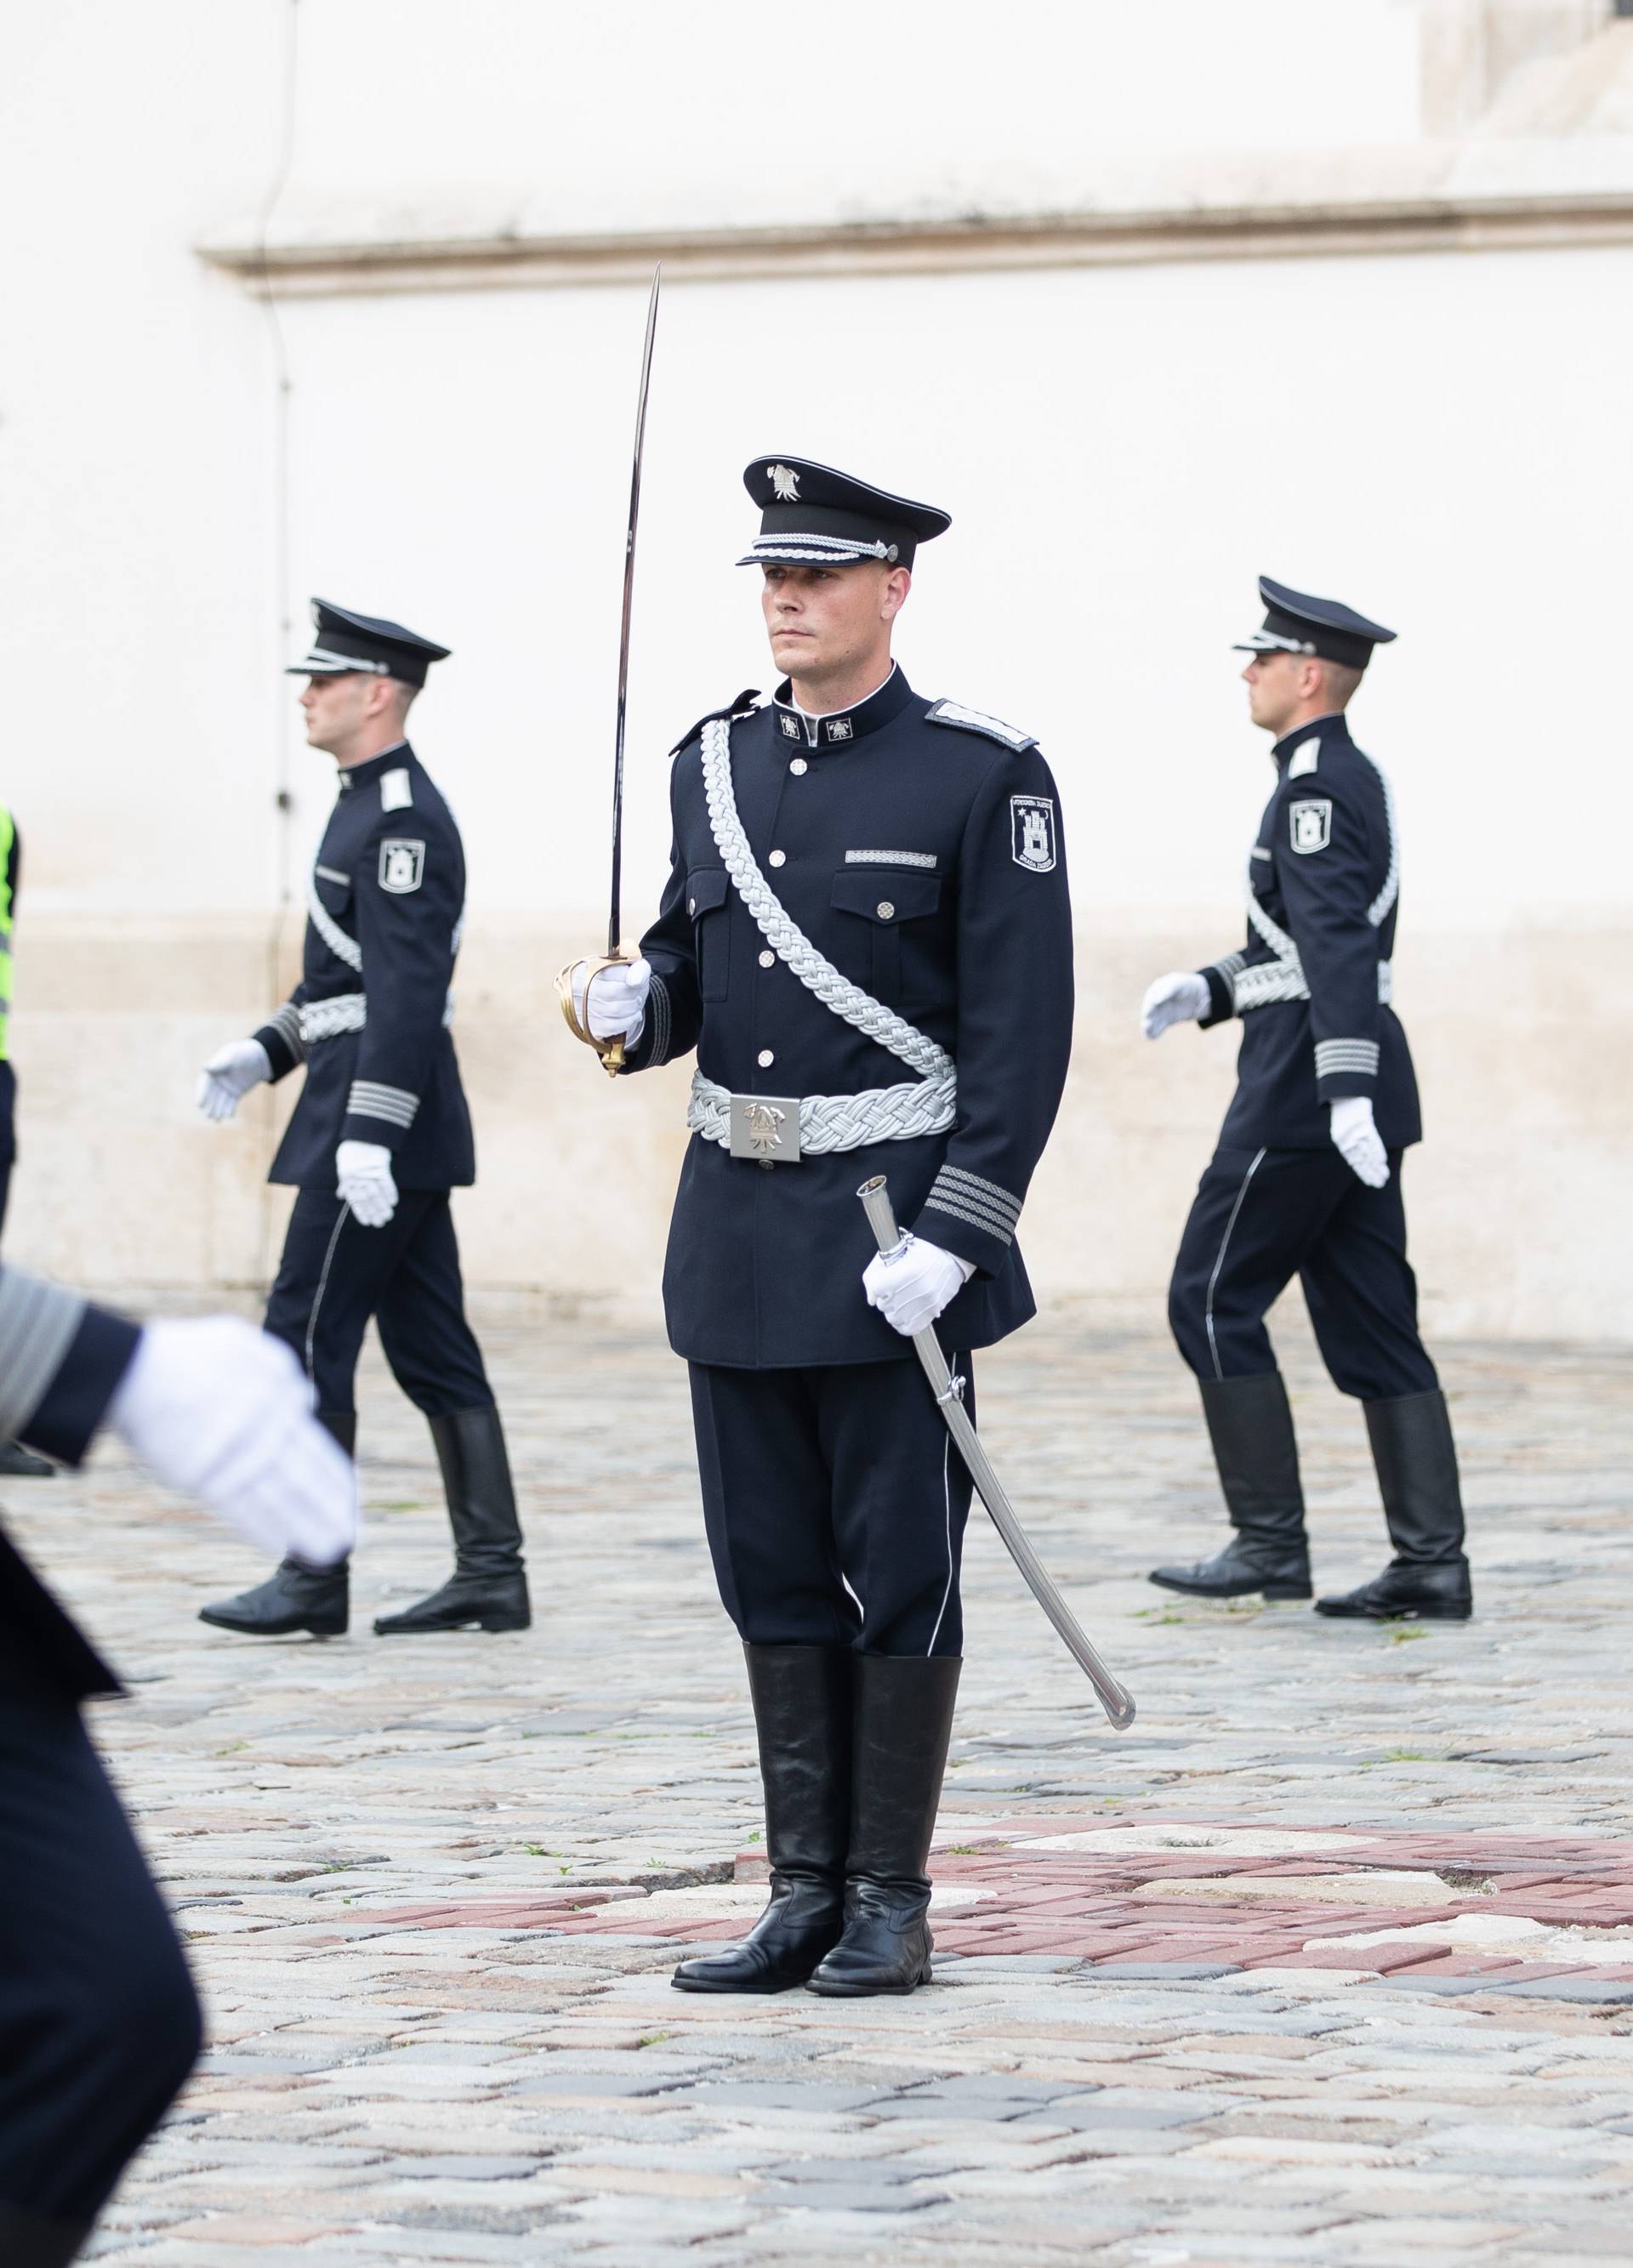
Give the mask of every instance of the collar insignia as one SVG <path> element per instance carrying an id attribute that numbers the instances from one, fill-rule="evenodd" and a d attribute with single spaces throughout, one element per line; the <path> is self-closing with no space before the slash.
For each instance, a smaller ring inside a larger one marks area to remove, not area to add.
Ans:
<path id="1" fill-rule="evenodd" d="M 853 723 L 849 718 L 842 717 L 825 720 L 824 727 L 826 738 L 831 741 L 843 741 L 853 738 Z"/>

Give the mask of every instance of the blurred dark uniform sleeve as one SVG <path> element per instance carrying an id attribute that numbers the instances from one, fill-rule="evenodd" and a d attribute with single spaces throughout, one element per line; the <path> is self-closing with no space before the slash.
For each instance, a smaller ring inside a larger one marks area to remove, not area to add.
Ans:
<path id="1" fill-rule="evenodd" d="M 78 1705 L 87 1694 L 117 1692 L 117 1680 L 0 1531 L 0 2261 L 40 2268 L 70 2259 L 124 2168 L 178 2092 L 199 2051 L 201 2015 L 180 1946 L 128 1822 L 81 1724 Z M 83 1457 L 122 1379 L 141 1336 L 135 1324 L 13 1270 L 0 1270 L 0 1430 L 72 1463 Z"/>
<path id="2" fill-rule="evenodd" d="M 1324 1105 L 1345 1097 L 1374 1095 L 1378 1084 L 1381 1012 L 1378 988 L 1378 932 L 1368 917 L 1375 890 L 1372 850 L 1364 817 L 1336 788 L 1330 775 L 1288 782 L 1270 828 L 1275 872 L 1309 990 L 1317 1100 Z"/>
<path id="3" fill-rule="evenodd" d="M 1074 1003 L 1071 913 L 1056 784 L 1034 747 L 996 762 L 971 809 L 959 853 L 957 972 L 957 1117 L 945 1155 L 913 1230 L 993 1278 L 1005 1267 L 1027 1189 L 1058 1112 L 1069 1063 Z"/>

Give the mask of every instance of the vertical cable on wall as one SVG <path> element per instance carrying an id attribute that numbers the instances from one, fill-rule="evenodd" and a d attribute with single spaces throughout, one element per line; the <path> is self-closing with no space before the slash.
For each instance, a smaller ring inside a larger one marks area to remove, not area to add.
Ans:
<path id="1" fill-rule="evenodd" d="M 272 773 L 277 836 L 277 897 L 266 945 L 266 998 L 269 1005 L 280 998 L 280 949 L 292 900 L 294 801 L 292 787 L 288 686 L 280 671 L 291 650 L 291 521 L 290 438 L 292 384 L 286 341 L 272 279 L 269 249 L 272 224 L 292 170 L 296 136 L 299 48 L 299 0 L 284 0 L 278 145 L 275 166 L 260 211 L 256 243 L 259 294 L 266 320 L 273 367 L 273 569 L 277 666 L 272 676 Z M 262 1215 L 263 1254 L 271 1233 L 271 1193 L 263 1181 Z"/>

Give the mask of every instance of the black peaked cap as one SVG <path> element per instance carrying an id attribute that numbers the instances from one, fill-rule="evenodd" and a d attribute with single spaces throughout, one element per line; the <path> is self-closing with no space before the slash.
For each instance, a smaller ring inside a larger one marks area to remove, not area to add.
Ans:
<path id="1" fill-rule="evenodd" d="M 1339 601 L 1299 593 L 1266 576 L 1259 577 L 1259 591 L 1267 611 L 1263 627 L 1237 644 L 1235 650 L 1263 652 L 1282 651 L 1314 655 L 1364 671 L 1377 645 L 1394 641 L 1396 634 Z"/>
<path id="2" fill-rule="evenodd" d="M 767 453 L 746 467 L 743 480 L 750 497 L 762 509 L 760 534 L 737 564 L 852 564 L 865 557 L 911 567 L 917 544 L 940 535 L 950 524 L 950 516 L 940 509 L 892 494 L 837 470 L 793 455 Z"/>
<path id="3" fill-rule="evenodd" d="M 356 672 L 388 675 L 417 687 L 424 686 L 430 665 L 447 657 L 450 650 L 425 638 L 397 623 L 365 615 L 316 597 L 311 601 L 314 627 L 312 648 L 302 660 L 288 666 L 284 674 L 335 675 Z"/>

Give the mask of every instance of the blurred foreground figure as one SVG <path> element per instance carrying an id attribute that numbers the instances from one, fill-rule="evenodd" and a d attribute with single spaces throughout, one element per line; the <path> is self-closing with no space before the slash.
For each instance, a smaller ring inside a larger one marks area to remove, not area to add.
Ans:
<path id="1" fill-rule="evenodd" d="M 4 1227 L 16 1152 L 16 1115 L 17 1085 L 10 1049 L 10 1016 L 15 996 L 13 946 L 21 864 L 21 838 L 10 809 L 0 805 L 0 1230 Z M 16 1440 L 0 1440 L 0 1477 L 50 1477 L 56 1469 L 48 1460 L 33 1454 Z"/>
<path id="2" fill-rule="evenodd" d="M 449 1026 L 465 895 L 463 844 L 450 810 L 403 736 L 408 710 L 444 649 L 401 627 L 316 600 L 314 649 L 289 672 L 308 679 L 300 698 L 310 744 L 335 758 L 340 792 L 311 876 L 302 981 L 267 1026 L 214 1056 L 200 1079 L 199 1108 L 214 1121 L 230 1118 L 245 1091 L 307 1065 L 307 1079 L 269 1177 L 299 1189 L 264 1327 L 299 1354 L 315 1386 L 320 1418 L 349 1454 L 355 1449 L 354 1371 L 371 1316 L 398 1385 L 427 1417 L 445 1486 L 456 1555 L 452 1579 L 424 1602 L 374 1622 L 380 1634 L 528 1628 L 531 1612 L 504 1431 L 467 1317 L 449 1193 L 475 1181 L 473 1133 Z M 341 1635 L 350 1624 L 346 1563 L 318 1572 L 290 1561 L 257 1588 L 201 1610 L 207 1624 L 250 1635 Z"/>
<path id="3" fill-rule="evenodd" d="M 80 1722 L 82 1700 L 121 1691 L 119 1682 L 0 1530 L 0 2262 L 7 2268 L 55 2268 L 73 2258 L 123 2169 L 180 2089 L 199 2051 L 200 2013 L 181 1948 L 127 1820 Z M 312 1417 L 310 1388 L 289 1351 L 237 1319 L 164 1322 L 143 1329 L 12 1270 L 0 1270 L 0 1426 L 65 1462 L 78 1465 L 101 1425 L 111 1426 L 164 1484 L 196 1497 L 258 1546 L 319 1567 L 344 1556 L 356 1533 L 352 1467 Z"/>
<path id="4" fill-rule="evenodd" d="M 1154 1040 L 1173 1022 L 1244 1020 L 1237 1092 L 1187 1222 L 1170 1292 L 1170 1322 L 1197 1378 L 1235 1539 L 1209 1561 L 1154 1570 L 1154 1583 L 1201 1596 L 1307 1600 L 1312 1589 L 1297 1449 L 1289 1402 L 1263 1317 L 1297 1272 L 1324 1359 L 1339 1390 L 1362 1400 L 1395 1557 L 1382 1574 L 1353 1593 L 1317 1601 L 1319 1612 L 1335 1616 L 1467 1618 L 1473 1609 L 1457 1462 L 1445 1401 L 1419 1335 L 1400 1178 L 1404 1149 L 1422 1138 L 1417 1090 L 1405 1035 L 1390 1005 L 1400 858 L 1385 776 L 1351 739 L 1344 712 L 1376 646 L 1396 635 L 1336 602 L 1305 596 L 1261 578 L 1266 622 L 1243 643 L 1252 721 L 1273 735 L 1276 782 L 1249 860 L 1246 946 L 1199 972 L 1171 972 L 1148 989 L 1142 1027 Z"/>
<path id="5" fill-rule="evenodd" d="M 949 516 L 798 458 L 755 460 L 744 476 L 763 522 L 743 564 L 761 567 L 763 615 L 783 681 L 769 703 L 748 694 L 692 727 L 673 751 L 673 870 L 639 961 L 573 973 L 580 1025 L 639 1071 L 698 1051 L 663 1285 L 671 1344 L 689 1363 L 706 1524 L 721 1598 L 744 1643 L 765 1798 L 772 1901 L 747 1942 L 682 1964 L 673 1983 L 695 1992 L 908 1993 L 930 1977 L 927 1864 L 961 1669 L 960 1553 L 972 1485 L 913 1352 L 911 1334 L 936 1322 L 955 1375 L 1036 1312 L 1015 1228 L 1060 1101 L 1069 1053 L 1073 999 L 1071 919 L 1055 784 L 1032 737 L 986 715 L 915 694 L 890 652 L 917 545 L 943 532 Z M 881 1256 L 855 1192 L 881 1174 L 910 1233 Z"/>

